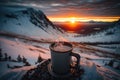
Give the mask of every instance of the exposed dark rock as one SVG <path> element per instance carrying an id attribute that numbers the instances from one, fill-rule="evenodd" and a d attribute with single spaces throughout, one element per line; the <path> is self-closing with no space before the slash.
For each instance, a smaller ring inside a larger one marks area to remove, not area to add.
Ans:
<path id="1" fill-rule="evenodd" d="M 9 18 L 18 19 L 17 16 L 18 15 L 12 14 L 6 14 L 5 16 Z"/>
<path id="2" fill-rule="evenodd" d="M 47 60 L 41 64 L 37 66 L 37 68 L 32 69 L 27 72 L 22 78 L 21 80 L 77 80 L 75 79 L 81 80 L 81 77 L 80 77 L 84 72 L 84 70 L 79 68 L 72 69 L 71 72 L 72 75 L 68 77 L 63 78 L 61 77 L 58 78 L 51 75 L 48 70 L 48 64 L 50 63 L 50 59 Z"/>

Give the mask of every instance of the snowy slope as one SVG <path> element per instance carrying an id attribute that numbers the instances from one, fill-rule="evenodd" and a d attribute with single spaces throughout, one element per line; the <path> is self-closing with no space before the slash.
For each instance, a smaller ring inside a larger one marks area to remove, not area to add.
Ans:
<path id="1" fill-rule="evenodd" d="M 95 34 L 92 34 L 87 36 L 75 37 L 72 35 L 70 35 L 66 38 L 70 41 L 79 42 L 86 42 L 90 43 L 88 42 L 93 43 L 99 42 L 102 43 L 109 42 L 107 43 L 114 42 L 120 42 L 120 20 L 118 20 L 113 27 L 112 27 L 108 29 Z"/>
<path id="2" fill-rule="evenodd" d="M 15 33 L 28 36 L 31 37 L 41 39 L 41 38 L 44 39 L 44 38 L 47 39 L 45 38 L 50 39 L 54 39 L 56 35 L 57 36 L 62 34 L 60 33 L 64 32 L 59 28 L 53 25 L 45 15 L 42 11 L 36 9 L 25 7 L 7 7 L 3 6 L 1 7 L 0 8 L 1 12 L 0 13 L 0 32 L 8 32 Z"/>
<path id="3" fill-rule="evenodd" d="M 25 42 L 20 39 L 16 38 L 0 37 L 0 48 L 2 49 L 2 53 L 7 53 L 10 57 L 11 55 L 12 59 L 16 59 L 19 54 L 22 56 L 26 57 L 28 62 L 33 66 L 29 66 L 15 69 L 11 69 L 7 68 L 7 64 L 10 64 L 10 66 L 19 65 L 25 65 L 22 63 L 5 61 L 1 61 L 0 64 L 0 69 L 3 69 L 1 70 L 0 71 L 0 79 L 3 80 L 21 80 L 21 77 L 30 69 L 35 67 L 35 62 L 36 62 L 39 55 L 44 59 L 48 59 L 50 58 L 50 54 L 49 47 L 50 43 L 39 43 L 29 42 Z M 90 80 L 88 79 L 94 80 L 109 80 L 109 79 L 114 80 L 119 80 L 119 76 L 120 76 L 119 72 L 120 70 L 118 70 L 108 66 L 105 66 L 105 63 L 110 61 L 112 58 L 106 57 L 104 53 L 99 52 L 92 50 L 88 50 L 85 48 L 80 47 L 81 45 L 77 44 L 79 45 L 74 46 L 73 52 L 77 53 L 81 56 L 81 60 L 80 65 L 84 68 L 85 72 L 83 75 L 82 80 Z M 102 57 L 98 56 L 101 55 Z M 102 79 L 100 78 L 104 78 L 105 79 Z M 95 55 L 98 54 L 100 55 Z M 111 77 L 109 77 L 110 75 Z M 112 79 L 110 78 L 112 77 Z M 119 62 L 118 63 L 119 65 Z"/>
<path id="4" fill-rule="evenodd" d="M 2 50 L 3 48 L 2 53 L 7 53 L 11 56 L 12 56 L 13 59 L 16 59 L 19 54 L 22 56 L 28 57 L 29 59 L 27 60 L 31 63 L 29 64 L 34 64 L 35 62 L 33 61 L 36 61 L 38 56 L 39 56 L 40 53 L 41 55 L 41 57 L 46 58 L 50 58 L 49 54 L 48 56 L 49 52 L 49 51 L 43 48 L 42 48 L 42 44 L 41 47 L 41 48 L 38 48 L 34 46 L 24 43 L 20 41 L 19 42 L 19 38 L 18 40 L 14 39 L 16 40 L 12 40 L 1 38 L 0 39 L 0 47 Z"/>
<path id="5" fill-rule="evenodd" d="M 5 38 L 0 38 L 0 49 L 2 49 L 2 53 L 4 58 L 4 53 L 7 53 L 9 57 L 10 55 L 12 59 L 16 60 L 18 55 L 22 56 L 20 57 L 24 56 L 31 65 L 34 65 L 37 61 L 38 56 L 40 55 L 43 59 L 47 59 L 50 58 L 50 57 L 49 52 L 50 54 L 49 50 L 48 50 L 45 48 L 44 47 L 49 45 L 45 45 L 45 43 L 43 47 L 43 44 L 39 44 L 39 46 L 42 48 L 38 48 L 34 46 L 27 44 L 23 42 L 19 41 L 20 40 L 15 38 L 11 39 Z M 0 77 L 10 70 L 12 69 L 8 68 L 7 69 L 7 65 L 8 63 L 11 67 L 16 66 L 21 66 L 25 65 L 21 62 L 17 62 L 5 61 L 0 61 L 0 66 L 1 64 L 0 69 L 1 69 L 0 72 Z"/>
<path id="6" fill-rule="evenodd" d="M 9 70 L 1 77 L 0 78 L 0 79 L 5 80 L 21 80 L 22 76 L 26 73 L 27 73 L 27 71 L 34 68 L 36 66 L 28 66 L 26 67 L 19 68 L 17 69 Z"/>

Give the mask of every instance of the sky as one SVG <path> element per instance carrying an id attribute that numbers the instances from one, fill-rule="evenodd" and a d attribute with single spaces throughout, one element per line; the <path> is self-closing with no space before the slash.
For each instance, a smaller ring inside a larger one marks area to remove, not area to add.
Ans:
<path id="1" fill-rule="evenodd" d="M 34 7 L 38 8 L 44 12 L 50 20 L 55 21 L 70 21 L 68 20 L 74 21 L 72 20 L 79 21 L 87 21 L 91 20 L 100 21 L 114 21 L 120 18 L 120 0 L 0 0 L 0 4 L 9 5 L 21 5 Z"/>

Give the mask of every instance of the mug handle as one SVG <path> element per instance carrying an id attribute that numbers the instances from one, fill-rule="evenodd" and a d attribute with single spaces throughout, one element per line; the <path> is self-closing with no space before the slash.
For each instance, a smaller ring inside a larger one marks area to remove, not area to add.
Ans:
<path id="1" fill-rule="evenodd" d="M 80 57 L 81 59 L 80 55 L 72 52 L 71 55 L 72 56 L 76 57 L 77 61 L 77 63 L 75 67 L 78 67 L 80 62 Z"/>

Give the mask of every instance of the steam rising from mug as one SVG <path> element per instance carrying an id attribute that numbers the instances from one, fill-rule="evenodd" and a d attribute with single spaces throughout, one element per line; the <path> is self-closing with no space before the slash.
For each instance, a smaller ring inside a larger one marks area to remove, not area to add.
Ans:
<path id="1" fill-rule="evenodd" d="M 65 52 L 71 50 L 71 47 L 64 45 L 64 42 L 57 42 L 52 48 L 56 51 Z"/>

